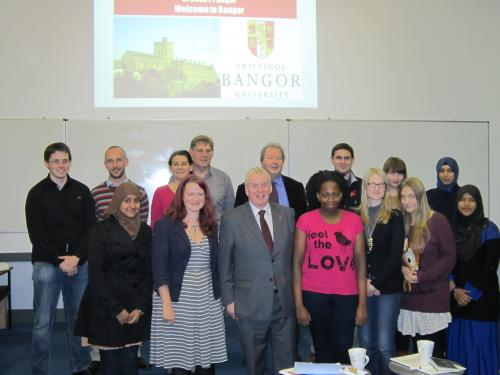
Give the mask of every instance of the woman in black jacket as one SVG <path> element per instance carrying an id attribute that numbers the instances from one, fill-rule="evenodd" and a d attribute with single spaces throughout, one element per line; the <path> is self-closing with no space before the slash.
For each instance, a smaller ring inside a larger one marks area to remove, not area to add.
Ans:
<path id="1" fill-rule="evenodd" d="M 88 257 L 89 267 L 89 283 L 81 303 L 75 330 L 76 335 L 81 336 L 100 351 L 101 363 L 101 375 L 136 375 L 137 351 L 140 343 L 149 338 L 152 290 L 151 261 L 150 249 L 151 239 L 151 230 L 147 224 L 141 223 L 140 216 L 140 191 L 134 183 L 123 183 L 116 190 L 112 200 L 105 214 L 107 218 L 95 225 L 90 234 Z"/>
<path id="2" fill-rule="evenodd" d="M 459 167 L 457 161 L 450 157 L 443 157 L 438 161 L 436 166 L 437 180 L 437 187 L 429 190 L 426 193 L 428 202 L 431 209 L 443 214 L 448 219 L 449 223 L 453 225 L 455 218 L 456 206 L 455 208 L 456 197 L 456 193 L 459 187 L 458 183 L 459 171 Z"/>
<path id="3" fill-rule="evenodd" d="M 401 260 L 405 237 L 403 217 L 398 210 L 392 210 L 389 196 L 386 192 L 388 180 L 385 173 L 380 168 L 370 168 L 364 176 L 361 195 L 360 213 L 364 225 L 367 244 L 366 249 L 367 279 L 367 322 L 358 329 L 360 345 L 367 349 L 370 360 L 368 367 L 373 374 L 391 374 L 388 366 L 390 358 L 396 354 L 395 339 L 396 325 L 399 312 L 400 294 L 402 290 L 403 280 L 401 269 Z"/>
<path id="4" fill-rule="evenodd" d="M 483 375 L 497 373 L 499 366 L 498 353 L 497 326 L 500 296 L 498 283 L 497 270 L 500 254 L 500 233 L 498 227 L 484 215 L 482 199 L 479 189 L 472 185 L 465 185 L 457 191 L 457 210 L 454 231 L 457 250 L 457 261 L 450 280 L 451 302 L 451 311 L 453 318 L 448 331 L 448 358 L 456 361 L 465 366 L 469 374 Z"/>

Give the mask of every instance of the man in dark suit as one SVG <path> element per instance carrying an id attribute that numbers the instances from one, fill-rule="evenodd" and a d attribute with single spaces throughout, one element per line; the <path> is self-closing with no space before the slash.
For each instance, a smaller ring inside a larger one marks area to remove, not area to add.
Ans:
<path id="1" fill-rule="evenodd" d="M 291 208 L 269 202 L 272 186 L 270 176 L 264 169 L 257 167 L 247 172 L 245 179 L 245 190 L 249 201 L 222 216 L 219 243 L 219 255 L 218 262 L 222 299 L 229 315 L 238 322 L 239 335 L 246 361 L 247 375 L 264 375 L 266 370 L 266 352 L 268 340 L 272 343 L 274 370 L 275 375 L 281 369 L 293 366 L 295 349 L 295 315 L 292 288 L 292 257 L 294 226 L 294 214 Z"/>
<path id="2" fill-rule="evenodd" d="M 293 208 L 295 212 L 295 218 L 298 219 L 307 209 L 307 205 L 304 187 L 302 183 L 286 176 L 282 175 L 282 171 L 285 159 L 285 154 L 283 149 L 279 143 L 269 143 L 262 148 L 260 156 L 261 167 L 268 172 L 271 177 L 273 192 L 270 197 L 270 201 L 276 203 Z M 235 206 L 236 207 L 247 202 L 248 198 L 245 192 L 245 184 L 243 183 L 238 186 L 236 195 Z"/>

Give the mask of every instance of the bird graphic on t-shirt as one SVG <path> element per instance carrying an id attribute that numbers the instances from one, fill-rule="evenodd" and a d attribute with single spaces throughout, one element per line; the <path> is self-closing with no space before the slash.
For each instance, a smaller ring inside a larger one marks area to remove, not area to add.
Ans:
<path id="1" fill-rule="evenodd" d="M 345 247 L 350 245 L 352 241 L 347 238 L 339 231 L 338 231 L 334 233 L 336 241 L 336 242 L 342 246 L 341 251 L 344 252 L 345 252 Z"/>

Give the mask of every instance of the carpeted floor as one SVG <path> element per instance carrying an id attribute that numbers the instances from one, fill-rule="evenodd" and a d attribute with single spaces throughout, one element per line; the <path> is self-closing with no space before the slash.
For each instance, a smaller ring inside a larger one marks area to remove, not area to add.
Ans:
<path id="1" fill-rule="evenodd" d="M 32 326 L 29 324 L 14 324 L 12 331 L 4 330 L 0 330 L 0 375 L 28 375 L 31 373 L 30 368 L 31 336 Z M 229 360 L 225 363 L 217 365 L 216 370 L 216 375 L 245 375 L 245 371 L 243 361 L 243 357 L 237 335 L 237 330 L 235 322 L 226 318 L 227 338 L 227 347 Z M 52 375 L 66 375 L 71 374 L 67 358 L 68 352 L 64 328 L 64 323 L 56 323 L 52 347 Z M 307 334 L 304 329 L 301 329 L 301 335 L 299 353 L 302 358 L 306 358 L 309 352 L 309 339 Z M 152 368 L 154 369 L 140 371 L 140 375 L 167 375 L 166 369 Z"/>

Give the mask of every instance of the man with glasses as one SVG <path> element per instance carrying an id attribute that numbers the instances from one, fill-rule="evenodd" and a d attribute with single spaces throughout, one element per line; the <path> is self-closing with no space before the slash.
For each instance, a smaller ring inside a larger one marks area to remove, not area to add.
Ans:
<path id="1" fill-rule="evenodd" d="M 212 199 L 216 208 L 217 221 L 220 221 L 220 216 L 233 208 L 235 199 L 233 187 L 229 176 L 224 172 L 211 166 L 211 161 L 213 157 L 214 144 L 211 138 L 205 135 L 198 135 L 192 139 L 189 152 L 193 161 L 193 173 L 206 182 Z"/>
<path id="2" fill-rule="evenodd" d="M 51 348 L 53 327 L 59 295 L 62 291 L 68 341 L 70 367 L 73 374 L 88 374 L 87 368 L 90 363 L 89 350 L 81 346 L 81 338 L 74 336 L 73 331 L 81 299 L 87 285 L 87 249 L 88 233 L 95 221 L 93 200 L 87 186 L 71 178 L 68 174 L 71 163 L 71 151 L 65 143 L 53 143 L 44 150 L 44 163 L 49 172 L 48 176 L 33 187 L 28 193 L 25 210 L 28 233 L 32 244 L 33 284 L 33 301 L 34 317 L 32 343 L 32 374 L 51 374 Z"/>

